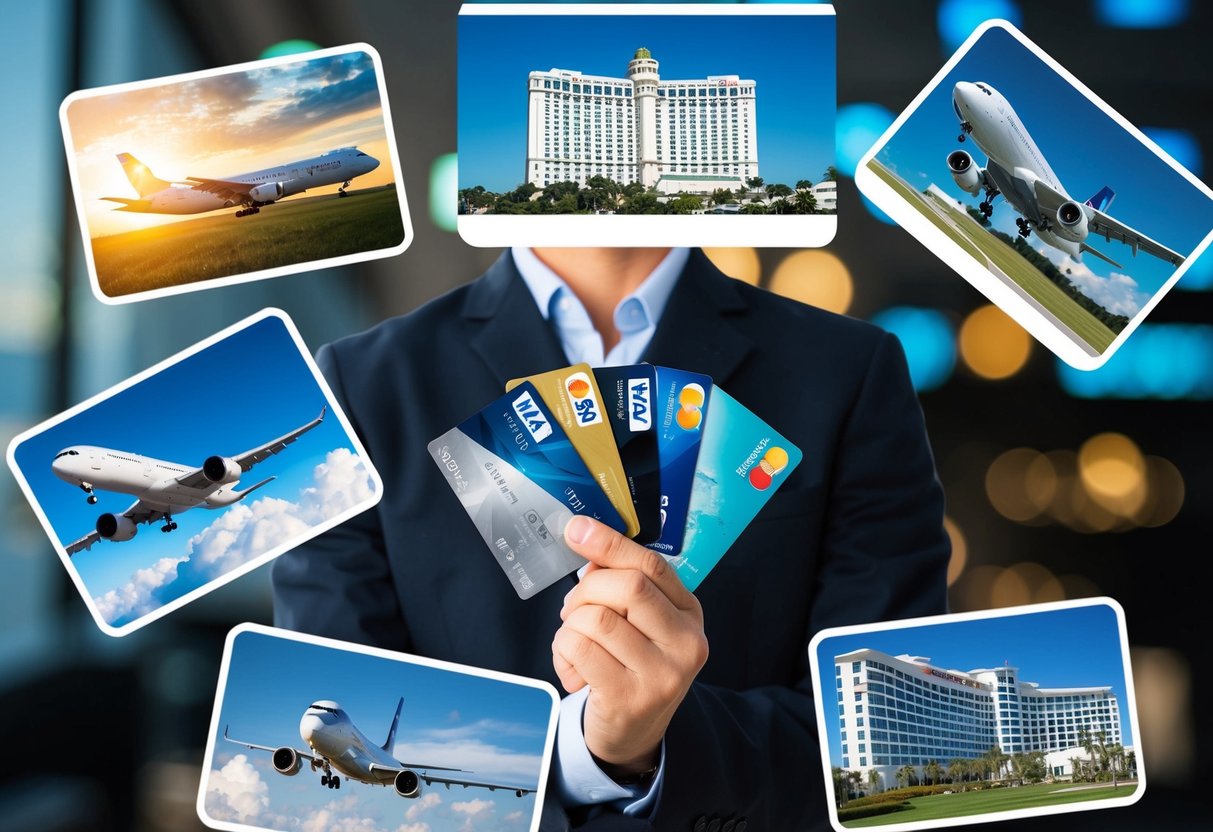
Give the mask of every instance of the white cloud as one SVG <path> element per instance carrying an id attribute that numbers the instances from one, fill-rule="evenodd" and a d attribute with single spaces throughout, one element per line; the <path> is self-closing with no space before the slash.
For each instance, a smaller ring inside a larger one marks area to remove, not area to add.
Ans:
<path id="1" fill-rule="evenodd" d="M 503 818 L 504 822 L 511 823 L 515 823 L 523 821 L 528 816 L 520 810 L 516 810 L 509 813 Z"/>
<path id="2" fill-rule="evenodd" d="M 296 503 L 267 495 L 246 504 L 242 502 L 226 510 L 208 526 L 191 538 L 184 558 L 163 558 L 153 567 L 136 572 L 128 583 L 95 599 L 104 618 L 113 623 L 137 618 L 271 550 L 285 541 L 298 537 L 312 528 L 373 497 L 375 487 L 365 462 L 345 447 L 329 451 L 324 461 L 313 468 L 313 483 L 300 491 Z"/>
<path id="3" fill-rule="evenodd" d="M 405 815 L 406 820 L 411 821 L 417 821 L 423 813 L 439 805 L 442 801 L 441 796 L 435 792 L 426 792 L 419 798 L 412 802 L 412 805 L 406 810 Z"/>
<path id="4" fill-rule="evenodd" d="M 460 813 L 472 818 L 485 814 L 491 811 L 495 808 L 495 804 L 490 801 L 477 798 L 466 802 L 456 802 L 451 804 L 451 809 L 456 812 Z"/>
<path id="5" fill-rule="evenodd" d="M 238 822 L 247 822 L 261 813 L 269 805 L 268 786 L 261 778 L 260 774 L 250 763 L 246 754 L 238 754 L 219 770 L 212 770 L 207 785 L 207 811 L 214 819 Z"/>
<path id="6" fill-rule="evenodd" d="M 415 823 L 402 824 L 395 832 L 430 832 L 430 826 L 423 822 L 419 822 Z"/>
<path id="7" fill-rule="evenodd" d="M 352 795 L 342 799 L 329 802 L 322 808 L 315 810 L 298 824 L 299 832 L 384 832 L 375 818 L 342 815 L 355 809 L 359 803 L 358 798 Z M 291 825 L 288 819 L 280 819 L 280 824 L 284 826 Z M 407 830 L 407 832 L 428 832 L 428 828 L 420 830 Z"/>
<path id="8" fill-rule="evenodd" d="M 1106 278 L 1095 274 L 1085 262 L 1076 262 L 1067 255 L 1049 246 L 1040 245 L 1037 250 L 1054 263 L 1064 276 L 1071 280 L 1077 289 L 1114 314 L 1123 315 L 1133 318 L 1149 299 L 1149 295 L 1138 290 L 1138 283 L 1128 274 L 1113 272 Z"/>
<path id="9" fill-rule="evenodd" d="M 433 766 L 449 766 L 473 771 L 480 777 L 531 788 L 537 783 L 542 761 L 541 754 L 528 754 L 508 750 L 477 739 L 441 740 L 400 743 L 395 748 L 395 758 L 404 761 L 420 761 Z"/>

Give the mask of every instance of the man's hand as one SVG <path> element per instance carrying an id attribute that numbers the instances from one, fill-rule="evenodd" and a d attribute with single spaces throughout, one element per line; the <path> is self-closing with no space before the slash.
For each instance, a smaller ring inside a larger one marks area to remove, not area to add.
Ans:
<path id="1" fill-rule="evenodd" d="M 701 605 L 662 557 L 595 521 L 579 516 L 572 519 L 564 532 L 567 545 L 591 563 L 579 583 L 566 597 L 561 616 L 563 623 L 552 642 L 554 668 L 568 693 L 590 686 L 582 725 L 588 750 L 616 777 L 645 771 L 654 767 L 665 730 L 708 655 Z"/>

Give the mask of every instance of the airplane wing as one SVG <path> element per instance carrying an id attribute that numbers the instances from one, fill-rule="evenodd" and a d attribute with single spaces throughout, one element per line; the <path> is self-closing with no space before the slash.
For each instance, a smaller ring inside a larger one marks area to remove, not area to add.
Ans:
<path id="1" fill-rule="evenodd" d="M 164 516 L 163 512 L 145 505 L 140 501 L 136 501 L 122 514 L 136 524 L 151 523 L 160 519 Z M 65 547 L 67 553 L 69 557 L 83 550 L 87 550 L 101 539 L 99 533 L 95 530 Z"/>
<path id="2" fill-rule="evenodd" d="M 327 405 L 325 405 L 317 418 L 295 430 L 268 443 L 235 456 L 234 460 L 244 473 L 250 470 L 254 465 L 279 453 L 305 433 L 319 425 L 326 415 Z M 204 488 L 212 482 L 206 477 L 201 466 L 177 477 L 176 481 L 187 488 Z M 257 484 L 254 489 L 266 483 L 262 482 Z"/>
<path id="3" fill-rule="evenodd" d="M 1089 205 L 1083 205 L 1092 212 L 1088 223 L 1089 235 L 1098 235 L 1108 241 L 1115 239 L 1131 247 L 1135 254 L 1139 250 L 1177 266 L 1185 260 L 1183 256 L 1115 219 L 1109 215 Z M 1063 203 L 1070 201 L 1069 197 L 1055 190 L 1041 180 L 1036 180 L 1034 187 L 1037 201 L 1043 214 L 1054 215 Z"/>
<path id="4" fill-rule="evenodd" d="M 255 187 L 257 183 L 250 183 L 193 177 L 186 177 L 192 189 L 215 194 L 223 199 L 240 200 L 247 197 L 250 190 Z"/>
<path id="5" fill-rule="evenodd" d="M 224 739 L 235 744 L 254 750 L 259 750 L 273 752 L 278 748 L 250 743 L 232 738 L 228 735 L 228 727 L 225 725 L 224 735 Z M 293 749 L 297 755 L 301 758 L 318 763 L 323 762 L 323 758 L 297 749 Z"/>
<path id="6" fill-rule="evenodd" d="M 500 791 L 514 792 L 520 797 L 526 794 L 534 793 L 537 789 L 510 785 L 476 781 L 433 775 L 430 771 L 460 771 L 462 770 L 436 766 L 402 765 L 398 767 L 390 767 L 372 763 L 369 767 L 372 772 L 383 772 L 393 777 L 402 770 L 413 770 L 420 779 L 428 785 L 436 783 L 445 785 L 448 789 L 452 786 L 460 786 L 464 788 L 484 788 L 490 791 Z"/>

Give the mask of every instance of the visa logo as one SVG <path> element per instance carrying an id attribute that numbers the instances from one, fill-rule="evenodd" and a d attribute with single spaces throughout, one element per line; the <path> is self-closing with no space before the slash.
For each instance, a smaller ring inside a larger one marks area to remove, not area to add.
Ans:
<path id="1" fill-rule="evenodd" d="M 566 388 L 578 425 L 584 427 L 598 424 L 603 421 L 602 412 L 596 397 L 594 388 L 585 372 L 578 372 L 569 376 L 565 383 Z"/>
<path id="2" fill-rule="evenodd" d="M 640 432 L 648 430 L 652 427 L 651 412 L 650 386 L 647 378 L 630 380 L 628 387 L 628 400 L 629 404 L 628 415 L 629 430 L 633 432 Z"/>
<path id="3" fill-rule="evenodd" d="M 546 418 L 540 410 L 529 392 L 525 391 L 512 402 L 513 409 L 536 443 L 540 443 L 552 434 L 552 428 Z"/>

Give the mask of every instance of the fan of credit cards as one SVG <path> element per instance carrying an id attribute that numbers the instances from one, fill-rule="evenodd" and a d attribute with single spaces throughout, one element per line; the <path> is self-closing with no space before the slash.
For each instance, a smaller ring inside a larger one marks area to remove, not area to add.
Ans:
<path id="1" fill-rule="evenodd" d="M 687 587 L 694 591 L 801 459 L 800 450 L 702 374 L 648 364 L 592 369 L 586 363 L 508 382 L 507 393 L 429 444 L 430 453 L 520 597 L 527 599 L 587 563 L 564 544 L 563 531 L 574 514 L 589 515 L 666 557 Z"/>

